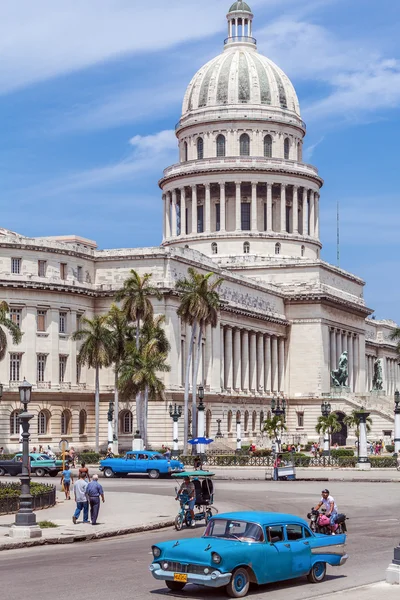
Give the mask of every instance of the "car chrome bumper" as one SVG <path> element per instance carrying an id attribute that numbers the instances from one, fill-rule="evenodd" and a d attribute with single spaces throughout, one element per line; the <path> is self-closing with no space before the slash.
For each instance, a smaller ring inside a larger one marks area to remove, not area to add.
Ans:
<path id="1" fill-rule="evenodd" d="M 340 566 L 344 564 L 345 564 L 349 557 L 348 554 L 346 554 L 342 556 L 340 560 Z"/>
<path id="2" fill-rule="evenodd" d="M 204 575 L 199 574 L 187 573 L 187 583 L 201 585 L 215 588 L 224 586 L 228 584 L 232 575 L 231 573 L 221 573 L 215 569 L 210 574 Z M 174 581 L 174 572 L 163 570 L 159 564 L 155 563 L 150 565 L 149 569 L 155 579 L 166 581 Z"/>

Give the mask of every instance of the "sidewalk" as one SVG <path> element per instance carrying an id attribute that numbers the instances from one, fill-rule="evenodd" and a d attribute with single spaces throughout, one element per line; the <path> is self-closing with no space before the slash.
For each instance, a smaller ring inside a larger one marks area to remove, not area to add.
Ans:
<path id="1" fill-rule="evenodd" d="M 377 583 L 341 591 L 325 594 L 318 596 L 313 596 L 313 600 L 340 600 L 364 600 L 375 600 L 378 598 L 386 600 L 398 600 L 400 597 L 400 585 L 392 585 L 382 582 Z"/>

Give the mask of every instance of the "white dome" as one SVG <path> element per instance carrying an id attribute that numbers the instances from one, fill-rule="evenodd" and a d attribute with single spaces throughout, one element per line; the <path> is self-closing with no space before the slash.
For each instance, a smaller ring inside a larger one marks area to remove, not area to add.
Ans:
<path id="1" fill-rule="evenodd" d="M 225 51 L 202 67 L 193 78 L 187 89 L 183 102 L 182 117 L 187 116 L 194 111 L 229 106 L 243 107 L 244 105 L 258 108 L 262 107 L 271 108 L 293 113 L 300 118 L 300 105 L 294 87 L 284 72 L 270 60 L 258 53 L 255 47 L 249 47 L 245 44 L 232 44 L 232 47 L 226 47 Z"/>

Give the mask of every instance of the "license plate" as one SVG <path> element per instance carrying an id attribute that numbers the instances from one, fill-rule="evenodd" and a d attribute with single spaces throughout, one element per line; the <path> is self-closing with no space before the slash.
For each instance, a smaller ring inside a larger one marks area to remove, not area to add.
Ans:
<path id="1" fill-rule="evenodd" d="M 187 583 L 187 574 L 178 573 L 174 573 L 174 581 L 182 582 Z"/>

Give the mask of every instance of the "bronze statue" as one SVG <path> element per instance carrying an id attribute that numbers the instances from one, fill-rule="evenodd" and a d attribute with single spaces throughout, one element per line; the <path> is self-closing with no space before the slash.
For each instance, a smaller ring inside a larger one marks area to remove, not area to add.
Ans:
<path id="1" fill-rule="evenodd" d="M 345 387 L 348 377 L 348 352 L 344 351 L 341 355 L 339 359 L 338 369 L 332 371 L 331 374 L 332 383 L 334 387 Z"/>
<path id="2" fill-rule="evenodd" d="M 374 360 L 373 372 L 372 390 L 377 391 L 383 390 L 383 383 L 382 364 L 381 359 L 378 358 Z"/>

